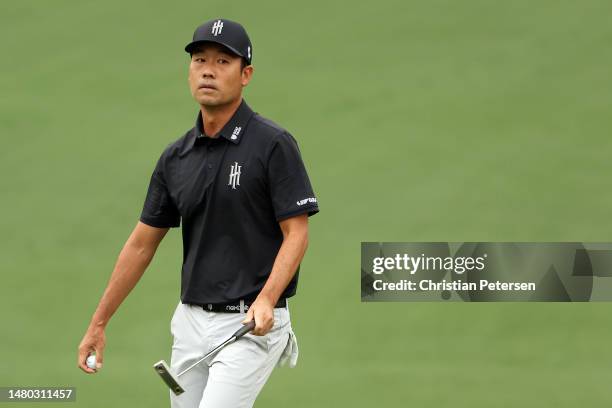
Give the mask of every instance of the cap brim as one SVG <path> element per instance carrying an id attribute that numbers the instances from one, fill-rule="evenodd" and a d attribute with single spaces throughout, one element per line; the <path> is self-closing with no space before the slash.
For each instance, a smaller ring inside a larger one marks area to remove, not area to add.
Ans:
<path id="1" fill-rule="evenodd" d="M 185 51 L 190 54 L 194 51 L 193 50 L 197 45 L 205 43 L 215 43 L 223 46 L 229 50 L 234 54 L 240 57 L 247 58 L 248 61 L 247 57 L 243 55 L 234 48 L 222 42 L 210 40 L 202 40 L 198 41 L 195 41 L 190 43 L 185 47 Z"/>

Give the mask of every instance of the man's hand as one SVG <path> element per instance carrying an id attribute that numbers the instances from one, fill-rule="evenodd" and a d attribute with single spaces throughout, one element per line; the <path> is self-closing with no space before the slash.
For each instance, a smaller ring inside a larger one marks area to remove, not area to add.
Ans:
<path id="1" fill-rule="evenodd" d="M 264 336 L 271 330 L 274 324 L 274 312 L 273 314 L 274 304 L 269 299 L 259 296 L 250 307 L 244 320 L 243 323 L 249 323 L 254 317 L 256 326 L 251 333 L 258 336 Z"/>
<path id="2" fill-rule="evenodd" d="M 78 367 L 89 374 L 93 374 L 97 372 L 97 369 L 102 369 L 103 359 L 103 355 L 105 344 L 105 337 L 104 328 L 89 328 L 81 342 L 78 349 Z M 86 358 L 94 352 L 96 353 L 96 369 L 89 368 L 86 364 Z"/>

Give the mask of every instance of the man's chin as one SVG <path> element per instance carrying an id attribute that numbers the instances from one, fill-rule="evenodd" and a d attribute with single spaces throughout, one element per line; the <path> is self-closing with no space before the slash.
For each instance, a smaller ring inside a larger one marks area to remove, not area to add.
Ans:
<path id="1" fill-rule="evenodd" d="M 198 98 L 197 100 L 201 107 L 210 108 L 212 109 L 224 107 L 230 105 L 235 101 L 233 100 L 225 100 L 214 98 Z"/>
<path id="2" fill-rule="evenodd" d="M 216 106 L 218 105 L 220 101 L 216 98 L 204 97 L 200 97 L 196 98 L 196 100 L 200 105 L 209 106 Z"/>
<path id="3" fill-rule="evenodd" d="M 197 97 L 197 101 L 201 106 L 210 107 L 218 107 L 227 104 L 227 102 L 222 100 L 218 98 L 204 97 L 199 97 L 198 99 Z"/>

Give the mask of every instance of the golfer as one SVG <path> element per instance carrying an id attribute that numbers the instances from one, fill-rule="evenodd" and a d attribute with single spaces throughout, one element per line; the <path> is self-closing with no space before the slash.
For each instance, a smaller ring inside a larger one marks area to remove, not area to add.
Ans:
<path id="1" fill-rule="evenodd" d="M 140 219 L 120 253 L 108 284 L 79 347 L 78 365 L 85 372 L 94 373 L 103 365 L 106 327 L 111 317 L 141 277 L 169 228 L 182 226 L 183 252 L 180 299 L 171 321 L 173 340 L 171 368 L 175 373 L 183 370 L 230 336 L 245 323 L 255 319 L 255 328 L 241 339 L 229 345 L 180 377 L 185 393 L 177 396 L 170 392 L 172 408 L 228 408 L 251 407 L 275 366 L 284 365 L 295 366 L 298 353 L 297 342 L 291 326 L 288 299 L 296 293 L 299 266 L 308 244 L 308 217 L 320 211 L 295 139 L 282 127 L 254 112 L 242 97 L 242 91 L 253 78 L 253 47 L 245 29 L 238 23 L 224 19 L 213 19 L 199 26 L 185 49 L 191 57 L 188 78 L 192 95 L 200 107 L 194 127 L 165 148 L 154 168 Z M 92 352 L 97 355 L 97 369 L 87 368 L 86 359 Z"/>

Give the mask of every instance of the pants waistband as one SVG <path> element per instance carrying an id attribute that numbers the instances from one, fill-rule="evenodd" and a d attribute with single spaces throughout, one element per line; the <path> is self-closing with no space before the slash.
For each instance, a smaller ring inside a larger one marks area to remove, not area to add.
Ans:
<path id="1" fill-rule="evenodd" d="M 251 301 L 239 300 L 241 301 L 220 304 L 220 303 L 212 304 L 214 303 L 197 304 L 189 303 L 198 307 L 202 307 L 205 311 L 225 313 L 243 313 L 247 312 L 251 305 L 255 301 Z M 286 298 L 281 298 L 274 307 L 277 308 L 287 308 L 287 302 Z"/>

